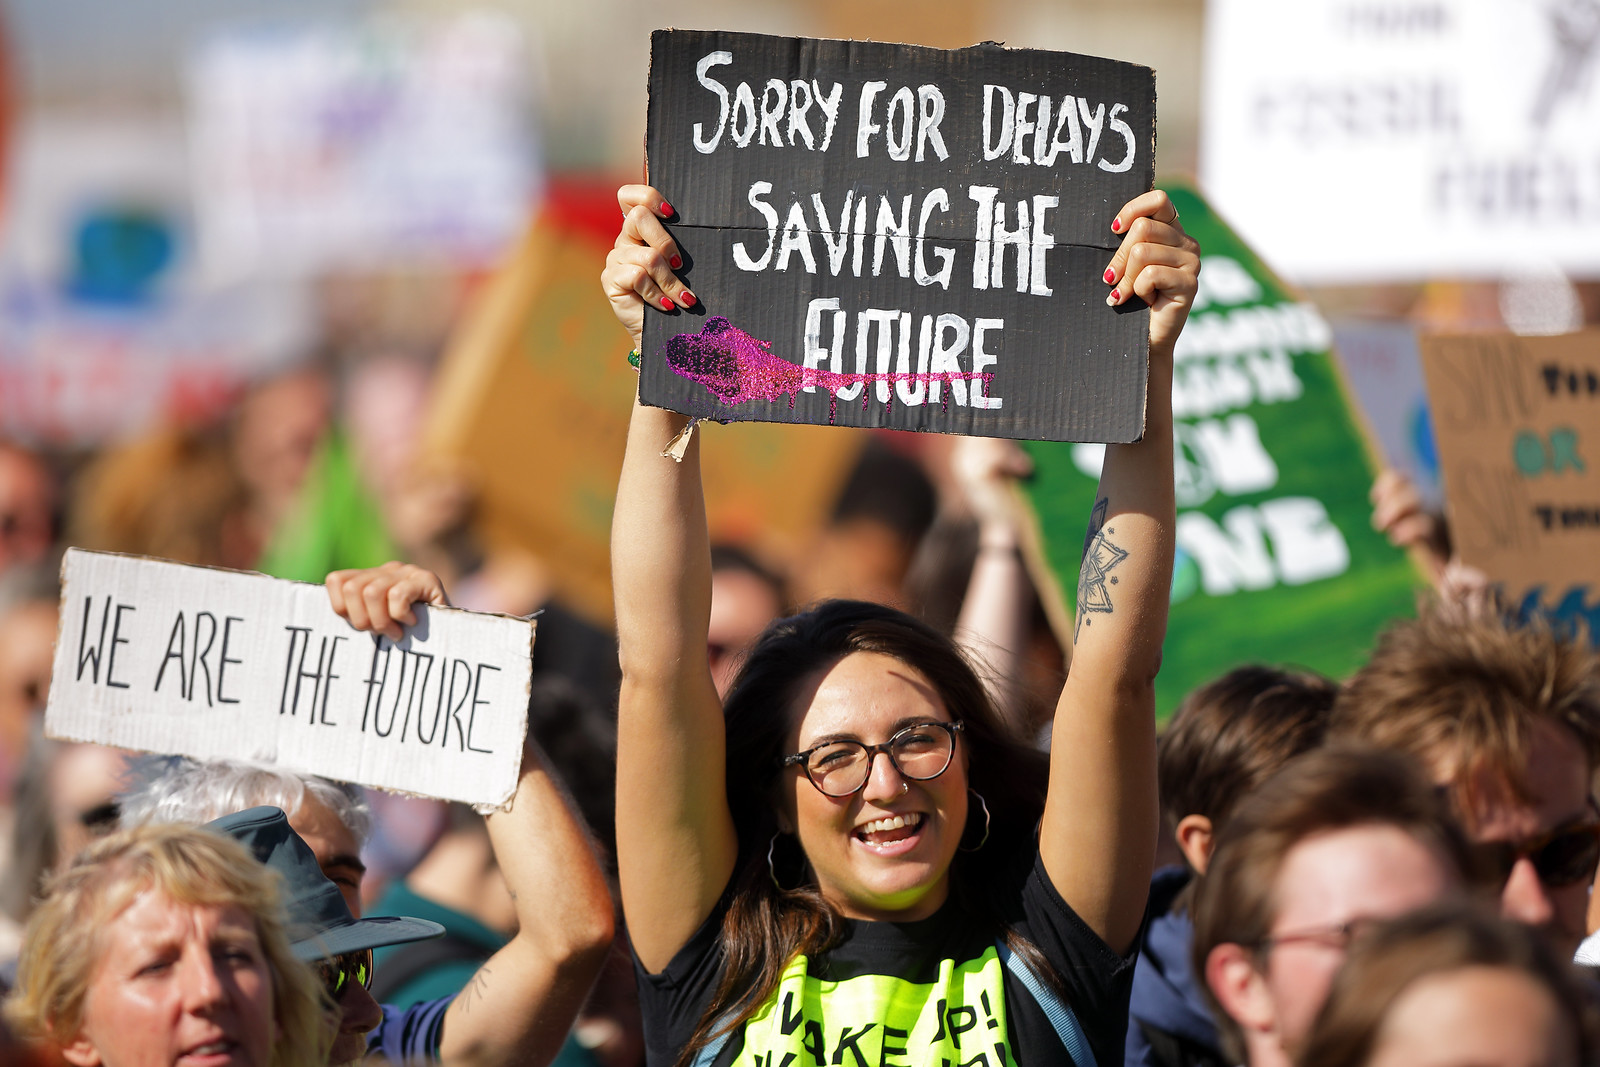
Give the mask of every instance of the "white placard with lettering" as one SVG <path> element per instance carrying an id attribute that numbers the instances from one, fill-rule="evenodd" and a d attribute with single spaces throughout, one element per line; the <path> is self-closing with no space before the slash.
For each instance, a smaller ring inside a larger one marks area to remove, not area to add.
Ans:
<path id="1" fill-rule="evenodd" d="M 332 611 L 325 588 L 256 574 L 189 566 L 145 558 L 70 549 L 64 561 L 61 618 L 45 725 L 50 736 L 204 759 L 239 758 L 389 790 L 485 805 L 504 804 L 516 789 L 526 727 L 534 627 L 532 621 L 417 604 L 417 621 L 398 643 L 356 630 Z"/>
<path id="2" fill-rule="evenodd" d="M 1340 283 L 1549 272 L 1553 266 L 1575 276 L 1600 271 L 1600 0 L 1295 0 L 1209 0 L 1201 168 L 1204 189 L 1217 208 L 1275 269 L 1296 283 Z"/>

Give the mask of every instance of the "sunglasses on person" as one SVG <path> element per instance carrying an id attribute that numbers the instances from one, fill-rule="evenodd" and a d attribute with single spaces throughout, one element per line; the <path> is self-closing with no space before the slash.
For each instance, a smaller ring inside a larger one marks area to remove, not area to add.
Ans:
<path id="1" fill-rule="evenodd" d="M 352 981 L 366 989 L 370 989 L 373 975 L 372 949 L 345 953 L 315 961 L 314 967 L 330 998 L 337 1002 Z"/>
<path id="2" fill-rule="evenodd" d="M 920 781 L 938 778 L 952 762 L 956 734 L 965 727 L 962 722 L 923 722 L 904 727 L 883 743 L 872 745 L 853 740 L 834 740 L 782 758 L 780 766 L 800 765 L 813 786 L 825 795 L 836 798 L 848 797 L 864 788 L 868 780 L 873 760 L 878 752 L 885 752 L 895 769 L 903 778 Z"/>
<path id="3" fill-rule="evenodd" d="M 1525 856 L 1532 863 L 1541 882 L 1548 887 L 1561 888 L 1592 880 L 1600 863 L 1600 818 L 1555 828 L 1544 834 L 1516 841 L 1475 842 L 1472 850 L 1480 875 L 1502 887 L 1509 879 L 1516 863 Z"/>

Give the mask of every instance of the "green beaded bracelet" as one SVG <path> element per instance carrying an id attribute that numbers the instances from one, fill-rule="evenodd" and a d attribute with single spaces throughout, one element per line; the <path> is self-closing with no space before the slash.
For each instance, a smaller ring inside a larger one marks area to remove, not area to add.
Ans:
<path id="1" fill-rule="evenodd" d="M 627 361 L 630 366 L 636 370 L 639 370 L 641 366 L 641 356 L 639 351 L 635 349 L 628 352 Z"/>

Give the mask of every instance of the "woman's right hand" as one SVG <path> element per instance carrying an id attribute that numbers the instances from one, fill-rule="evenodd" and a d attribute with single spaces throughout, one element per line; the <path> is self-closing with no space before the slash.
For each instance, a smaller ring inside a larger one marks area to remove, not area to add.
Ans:
<path id="1" fill-rule="evenodd" d="M 642 344 L 643 311 L 645 302 L 670 313 L 678 306 L 691 307 L 697 303 L 697 297 L 672 273 L 682 265 L 681 251 L 660 220 L 677 216 L 658 191 L 646 185 L 626 185 L 618 189 L 618 202 L 623 215 L 623 224 L 601 276 L 602 287 L 618 320 L 629 333 L 636 351 Z"/>
<path id="2" fill-rule="evenodd" d="M 377 567 L 355 570 L 341 570 L 330 573 L 324 581 L 332 609 L 357 629 L 384 635 L 397 642 L 403 639 L 403 626 L 416 625 L 417 618 L 412 605 L 419 602 L 448 608 L 449 602 L 441 581 L 436 574 L 418 566 L 392 561 Z"/>

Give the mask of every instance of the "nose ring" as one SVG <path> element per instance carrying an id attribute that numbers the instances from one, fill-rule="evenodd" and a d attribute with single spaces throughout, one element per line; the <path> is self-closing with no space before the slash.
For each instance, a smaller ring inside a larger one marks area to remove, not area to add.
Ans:
<path id="1" fill-rule="evenodd" d="M 902 779 L 901 788 L 898 796 L 906 796 L 909 792 L 909 783 Z"/>

